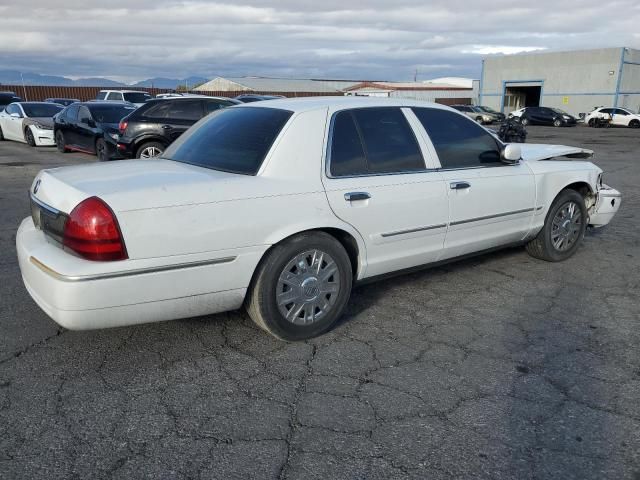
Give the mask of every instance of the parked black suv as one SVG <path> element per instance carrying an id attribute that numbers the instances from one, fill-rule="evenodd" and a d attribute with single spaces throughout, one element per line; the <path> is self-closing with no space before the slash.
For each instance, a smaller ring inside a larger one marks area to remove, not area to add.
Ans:
<path id="1" fill-rule="evenodd" d="M 196 122 L 205 116 L 219 109 L 238 104 L 235 100 L 226 98 L 199 96 L 188 96 L 150 100 L 121 121 L 119 127 L 120 137 L 117 144 L 118 152 L 126 158 L 151 158 L 159 155 L 177 138 Z"/>
<path id="2" fill-rule="evenodd" d="M 63 153 L 69 151 L 78 151 L 90 154 L 95 154 L 99 160 L 104 161 L 117 156 L 116 144 L 118 136 L 118 128 L 120 120 L 136 109 L 135 105 L 125 102 L 103 101 L 91 101 L 71 104 L 54 117 L 54 137 L 58 150 Z"/>
<path id="3" fill-rule="evenodd" d="M 16 102 L 22 102 L 23 100 L 13 92 L 9 91 L 2 91 L 0 94 L 0 111 L 4 109 L 8 104 Z"/>

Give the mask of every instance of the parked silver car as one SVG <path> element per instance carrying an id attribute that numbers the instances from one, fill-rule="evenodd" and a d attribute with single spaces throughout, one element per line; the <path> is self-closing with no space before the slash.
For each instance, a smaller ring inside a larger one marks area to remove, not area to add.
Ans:
<path id="1" fill-rule="evenodd" d="M 472 119 L 481 124 L 488 124 L 493 122 L 497 120 L 494 115 L 483 111 L 476 107 L 472 105 L 451 105 L 451 107 L 463 113 Z"/>

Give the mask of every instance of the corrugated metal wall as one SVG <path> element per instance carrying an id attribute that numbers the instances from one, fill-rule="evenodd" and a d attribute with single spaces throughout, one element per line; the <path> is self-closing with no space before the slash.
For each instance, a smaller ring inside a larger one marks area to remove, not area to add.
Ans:
<path id="1" fill-rule="evenodd" d="M 40 86 L 28 85 L 24 87 L 20 85 L 0 85 L 0 91 L 13 91 L 19 96 L 26 100 L 33 101 L 41 101 L 47 98 L 76 98 L 83 101 L 94 99 L 99 91 L 108 89 L 119 90 L 121 89 L 143 91 L 149 93 L 154 96 L 159 93 L 165 93 L 173 91 L 169 89 L 148 88 L 108 87 L 85 87 L 63 86 Z M 269 95 L 282 95 L 288 97 L 333 96 L 342 96 L 340 92 L 331 93 L 317 92 L 251 92 L 252 94 Z M 241 94 L 246 94 L 246 91 L 198 91 L 197 94 L 203 95 L 229 97 L 234 97 Z"/>

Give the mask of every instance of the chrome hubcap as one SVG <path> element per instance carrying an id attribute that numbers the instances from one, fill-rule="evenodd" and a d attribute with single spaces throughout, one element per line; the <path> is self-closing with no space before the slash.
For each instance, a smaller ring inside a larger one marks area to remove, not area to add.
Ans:
<path id="1" fill-rule="evenodd" d="M 578 205 L 574 202 L 567 202 L 557 212 L 552 222 L 551 240 L 554 248 L 558 251 L 566 251 L 572 247 L 579 237 L 582 226 L 582 220 L 581 211 Z"/>
<path id="2" fill-rule="evenodd" d="M 141 153 L 140 158 L 150 158 L 155 157 L 163 153 L 159 148 L 155 147 L 151 146 L 153 147 L 147 147 L 143 149 Z"/>
<path id="3" fill-rule="evenodd" d="M 280 312 L 289 322 L 299 325 L 308 325 L 320 320 L 335 306 L 340 289 L 339 268 L 330 255 L 319 250 L 309 250 L 294 257 L 285 266 L 278 279 L 276 291 L 276 302 Z"/>

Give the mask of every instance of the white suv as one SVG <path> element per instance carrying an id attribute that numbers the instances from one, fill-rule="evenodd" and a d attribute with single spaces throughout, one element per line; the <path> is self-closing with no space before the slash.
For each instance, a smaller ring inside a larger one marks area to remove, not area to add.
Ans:
<path id="1" fill-rule="evenodd" d="M 133 104 L 138 107 L 143 105 L 149 99 L 154 98 L 149 94 L 143 91 L 129 90 L 101 90 L 96 97 L 97 100 L 115 101 L 125 101 Z"/>
<path id="2" fill-rule="evenodd" d="M 596 119 L 611 119 L 611 125 L 618 126 L 622 126 L 634 128 L 640 128 L 640 115 L 624 108 L 613 108 L 601 107 L 594 110 L 585 116 L 585 123 L 590 126 L 594 126 Z"/>

